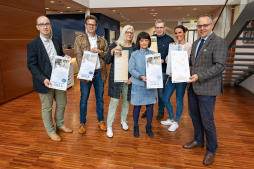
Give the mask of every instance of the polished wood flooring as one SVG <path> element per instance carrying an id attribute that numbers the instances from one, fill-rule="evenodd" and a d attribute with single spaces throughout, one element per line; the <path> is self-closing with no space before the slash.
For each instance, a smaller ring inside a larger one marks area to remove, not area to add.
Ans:
<path id="1" fill-rule="evenodd" d="M 187 98 L 185 94 L 185 101 L 184 110 L 180 122 L 180 128 L 175 132 L 169 132 L 166 126 L 161 125 L 156 119 L 157 111 L 157 104 L 154 108 L 154 116 L 152 124 L 155 137 L 150 139 L 145 132 L 146 119 L 140 119 L 140 138 L 134 138 L 133 133 L 132 106 L 131 105 L 128 117 L 129 131 L 122 131 L 120 123 L 120 105 L 117 112 L 113 126 L 114 138 L 107 138 L 106 132 L 99 130 L 96 117 L 94 92 L 92 88 L 88 106 L 87 125 L 87 133 L 83 135 L 78 134 L 79 122 L 79 102 L 80 96 L 78 80 L 75 80 L 75 86 L 67 90 L 68 102 L 65 115 L 65 124 L 73 129 L 74 133 L 59 133 L 62 138 L 62 142 L 55 142 L 50 140 L 45 131 L 41 117 L 41 107 L 39 97 L 37 93 L 33 92 L 1 105 L 0 106 L 0 169 L 22 168 L 37 169 L 77 169 L 82 168 L 87 169 L 91 168 L 112 169 L 130 169 L 185 168 L 195 169 L 200 168 L 215 168 L 219 169 L 234 168 L 254 168 L 254 95 L 239 87 L 226 86 L 224 95 L 218 96 L 214 115 L 217 128 L 218 142 L 219 146 L 214 164 L 207 167 L 203 166 L 202 161 L 206 151 L 202 148 L 187 150 L 182 148 L 183 144 L 193 139 L 193 128 L 191 120 L 188 114 Z M 104 104 L 105 118 L 106 120 L 110 97 L 107 96 L 107 86 L 106 84 L 104 96 L 105 103 Z M 176 108 L 175 99 L 173 95 L 172 100 L 174 108 Z M 168 118 L 167 112 L 163 120 Z M 146 108 L 142 107 L 142 113 Z"/>

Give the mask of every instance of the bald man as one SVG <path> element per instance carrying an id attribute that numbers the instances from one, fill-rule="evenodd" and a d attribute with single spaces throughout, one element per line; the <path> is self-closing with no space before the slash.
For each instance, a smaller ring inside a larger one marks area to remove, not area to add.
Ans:
<path id="1" fill-rule="evenodd" d="M 33 81 L 33 87 L 34 91 L 38 92 L 41 101 L 42 109 L 42 117 L 44 125 L 49 136 L 53 141 L 61 141 L 60 136 L 56 132 L 55 127 L 53 123 L 52 116 L 52 111 L 53 99 L 56 102 L 55 117 L 56 128 L 64 132 L 71 133 L 73 129 L 70 129 L 64 126 L 64 113 L 67 101 L 66 96 L 66 92 L 61 90 L 51 89 L 49 86 L 51 85 L 50 80 L 55 55 L 64 56 L 61 43 L 55 38 L 51 36 L 51 27 L 50 20 L 45 16 L 41 16 L 37 18 L 36 27 L 40 33 L 38 37 L 32 41 L 27 45 L 27 65 L 32 75 Z M 65 57 L 70 58 L 67 54 Z"/>

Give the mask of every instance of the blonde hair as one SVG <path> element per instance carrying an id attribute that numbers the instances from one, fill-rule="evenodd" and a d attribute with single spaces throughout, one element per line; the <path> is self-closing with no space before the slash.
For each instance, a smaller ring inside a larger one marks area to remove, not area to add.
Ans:
<path id="1" fill-rule="evenodd" d="M 165 27 L 165 21 L 161 19 L 157 19 L 155 22 L 155 27 L 157 23 L 163 23 Z"/>
<path id="2" fill-rule="evenodd" d="M 127 30 L 131 28 L 133 31 L 133 37 L 131 43 L 135 43 L 135 39 L 136 39 L 134 32 L 134 30 L 133 26 L 129 25 L 125 25 L 127 26 L 124 26 L 122 31 L 117 41 L 116 42 L 117 45 L 124 46 L 126 38 L 125 39 L 125 34 Z"/>

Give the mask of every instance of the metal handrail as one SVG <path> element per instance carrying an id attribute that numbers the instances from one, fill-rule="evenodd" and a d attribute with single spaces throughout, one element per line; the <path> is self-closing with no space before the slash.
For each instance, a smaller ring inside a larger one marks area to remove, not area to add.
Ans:
<path id="1" fill-rule="evenodd" d="M 213 29 L 214 29 L 216 25 L 222 14 L 228 2 L 228 0 L 226 0 L 225 4 L 224 4 L 223 8 L 220 13 L 217 20 L 216 21 L 213 27 Z"/>

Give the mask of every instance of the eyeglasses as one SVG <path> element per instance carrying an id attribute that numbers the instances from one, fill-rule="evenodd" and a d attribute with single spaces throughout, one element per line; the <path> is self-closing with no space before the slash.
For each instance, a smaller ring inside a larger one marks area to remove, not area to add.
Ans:
<path id="1" fill-rule="evenodd" d="M 36 24 L 40 27 L 44 27 L 45 25 L 46 27 L 50 26 L 50 23 L 47 23 L 43 24 Z"/>
<path id="2" fill-rule="evenodd" d="M 129 34 L 133 35 L 133 32 L 126 31 L 125 34 Z"/>
<path id="3" fill-rule="evenodd" d="M 203 28 L 208 28 L 209 25 L 211 25 L 211 22 L 210 24 L 198 25 L 197 26 L 200 30 L 203 26 Z"/>
<path id="4" fill-rule="evenodd" d="M 164 29 L 164 27 L 155 27 L 155 29 Z"/>
<path id="5" fill-rule="evenodd" d="M 98 25 L 94 24 L 86 24 L 87 26 L 96 27 Z"/>

